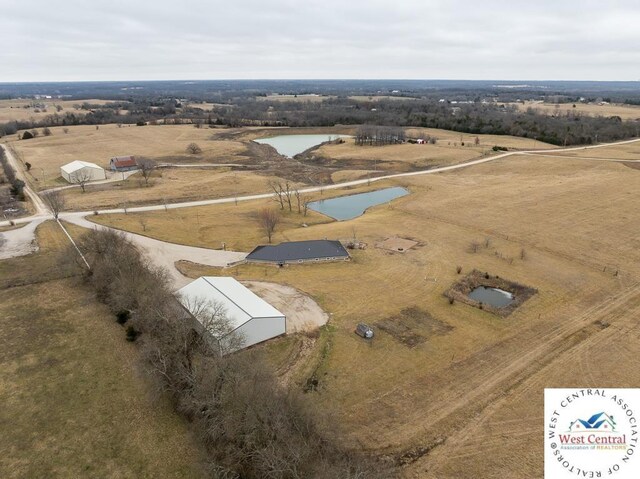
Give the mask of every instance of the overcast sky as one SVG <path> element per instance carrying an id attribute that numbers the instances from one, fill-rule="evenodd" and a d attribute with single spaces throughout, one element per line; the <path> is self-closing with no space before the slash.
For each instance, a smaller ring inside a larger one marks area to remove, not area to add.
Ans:
<path id="1" fill-rule="evenodd" d="M 0 0 L 0 82 L 37 81 L 200 79 L 387 79 L 615 80 L 640 80 L 640 1 L 636 0 L 394 0 L 227 0 L 30 0 L 26 2 Z"/>

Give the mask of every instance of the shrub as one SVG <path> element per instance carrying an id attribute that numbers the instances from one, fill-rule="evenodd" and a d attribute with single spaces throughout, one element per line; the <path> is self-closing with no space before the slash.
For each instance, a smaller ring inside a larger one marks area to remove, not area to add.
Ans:
<path id="1" fill-rule="evenodd" d="M 138 121 L 136 124 L 136 126 L 145 126 L 145 122 L 143 121 Z"/>
<path id="2" fill-rule="evenodd" d="M 124 325 L 130 318 L 131 313 L 127 310 L 121 310 L 116 313 L 116 320 L 118 324 Z M 127 330 L 127 335 L 129 334 Z"/>
<path id="3" fill-rule="evenodd" d="M 493 151 L 508 151 L 508 149 L 507 147 L 497 146 L 497 145 L 492 148 Z"/>
<path id="4" fill-rule="evenodd" d="M 22 136 L 22 139 L 25 140 L 34 138 L 33 134 L 31 132 L 27 131 L 25 131 Z"/>
<path id="5" fill-rule="evenodd" d="M 42 130 L 43 135 L 46 136 L 51 136 L 52 134 L 50 128 L 46 127 Z"/>
<path id="6" fill-rule="evenodd" d="M 462 266 L 458 265 L 456 268 L 456 272 L 457 274 L 461 274 L 462 270 Z"/>
<path id="7" fill-rule="evenodd" d="M 31 167 L 32 167 L 31 163 L 27 162 L 25 162 L 25 166 L 28 172 L 29 170 L 30 172 Z"/>
<path id="8" fill-rule="evenodd" d="M 140 333 L 132 326 L 128 326 L 126 330 L 126 340 L 130 342 L 135 342 Z"/>
<path id="9" fill-rule="evenodd" d="M 454 299 L 453 297 L 449 297 L 449 304 L 452 305 L 453 305 L 455 300 Z"/>

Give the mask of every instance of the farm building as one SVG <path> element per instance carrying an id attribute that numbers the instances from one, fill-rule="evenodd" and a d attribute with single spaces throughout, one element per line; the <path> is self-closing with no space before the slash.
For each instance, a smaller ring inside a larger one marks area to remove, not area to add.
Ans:
<path id="1" fill-rule="evenodd" d="M 202 322 L 215 313 L 216 308 L 223 307 L 232 330 L 223 337 L 216 337 L 216 333 L 209 331 L 226 349 L 234 349 L 233 341 L 242 338 L 242 347 L 248 347 L 286 333 L 286 319 L 284 314 L 259 297 L 233 278 L 229 277 L 201 277 L 177 291 L 178 299 L 184 308 L 195 318 L 199 321 L 203 329 L 210 329 Z"/>
<path id="2" fill-rule="evenodd" d="M 287 242 L 276 245 L 264 245 L 256 247 L 246 258 L 246 262 L 273 263 L 278 264 L 311 262 L 345 260 L 351 259 L 349 254 L 339 241 L 323 240 L 311 240 L 307 241 Z"/>
<path id="3" fill-rule="evenodd" d="M 106 179 L 106 173 L 104 169 L 93 163 L 76 160 L 70 163 L 63 165 L 60 169 L 61 176 L 70 183 L 76 183 L 84 181 L 93 181 Z"/>
<path id="4" fill-rule="evenodd" d="M 138 167 L 136 160 L 134 156 L 120 156 L 111 158 L 109 163 L 111 171 L 128 171 L 137 169 Z"/>

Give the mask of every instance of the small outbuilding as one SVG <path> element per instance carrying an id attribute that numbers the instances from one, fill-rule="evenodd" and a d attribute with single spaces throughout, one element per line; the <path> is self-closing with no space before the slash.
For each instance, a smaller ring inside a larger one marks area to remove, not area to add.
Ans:
<path id="1" fill-rule="evenodd" d="M 289 263 L 296 263 L 345 260 L 349 260 L 350 256 L 340 241 L 324 240 L 311 240 L 307 241 L 286 242 L 275 245 L 262 245 L 255 248 L 246 258 L 247 262 L 284 264 Z"/>
<path id="2" fill-rule="evenodd" d="M 102 180 L 106 179 L 106 173 L 104 169 L 93 163 L 77 160 L 70 163 L 63 165 L 60 169 L 61 176 L 70 183 L 77 183 L 81 182 Z"/>
<path id="3" fill-rule="evenodd" d="M 127 171 L 139 169 L 138 168 L 137 162 L 134 156 L 118 156 L 110 159 L 110 163 L 109 163 L 111 171 Z"/>
<path id="4" fill-rule="evenodd" d="M 229 277 L 201 277 L 182 288 L 177 293 L 178 300 L 187 311 L 197 320 L 203 316 L 214 314 L 214 309 L 223 309 L 232 330 L 221 337 L 217 337 L 215 332 L 209 331 L 222 346 L 229 345 L 229 350 L 237 349 L 237 339 L 241 338 L 242 348 L 251 346 L 286 333 L 286 316 L 233 278 Z M 200 323 L 202 329 L 207 330 L 207 325 Z"/>

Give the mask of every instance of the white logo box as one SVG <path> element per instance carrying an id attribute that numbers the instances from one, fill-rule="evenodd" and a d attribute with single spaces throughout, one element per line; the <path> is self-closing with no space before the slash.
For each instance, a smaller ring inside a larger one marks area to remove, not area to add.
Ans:
<path id="1" fill-rule="evenodd" d="M 640 479 L 640 388 L 564 388 L 562 389 L 545 389 L 544 397 L 545 411 L 544 463 L 545 479 L 586 478 Z"/>

